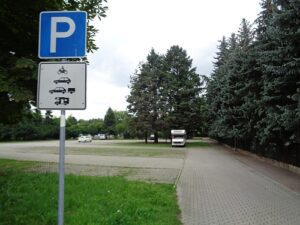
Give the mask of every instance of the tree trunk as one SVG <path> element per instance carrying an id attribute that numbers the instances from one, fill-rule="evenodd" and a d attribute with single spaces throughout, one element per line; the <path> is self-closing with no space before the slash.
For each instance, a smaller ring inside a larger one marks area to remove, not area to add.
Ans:
<path id="1" fill-rule="evenodd" d="M 158 132 L 156 130 L 154 133 L 154 143 L 158 143 Z"/>
<path id="2" fill-rule="evenodd" d="M 147 145 L 148 141 L 148 136 L 147 132 L 144 133 L 145 142 Z"/>

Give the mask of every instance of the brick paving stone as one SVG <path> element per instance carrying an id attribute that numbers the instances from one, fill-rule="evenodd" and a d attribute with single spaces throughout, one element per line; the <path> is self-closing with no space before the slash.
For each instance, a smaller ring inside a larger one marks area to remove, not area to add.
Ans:
<path id="1" fill-rule="evenodd" d="M 193 149 L 188 149 L 184 167 L 177 187 L 177 192 L 179 199 L 179 203 L 182 213 L 182 222 L 186 225 L 271 225 L 300 225 L 300 194 L 289 189 L 236 159 L 232 154 L 219 148 L 212 147 Z"/>

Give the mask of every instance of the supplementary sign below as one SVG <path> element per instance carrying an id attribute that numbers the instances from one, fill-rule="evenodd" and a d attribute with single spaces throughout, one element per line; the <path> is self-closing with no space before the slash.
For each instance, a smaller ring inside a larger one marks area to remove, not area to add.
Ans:
<path id="1" fill-rule="evenodd" d="M 43 62 L 39 64 L 38 89 L 38 94 L 37 92 L 38 100 L 38 108 L 41 109 L 55 110 L 58 109 L 67 109 L 78 110 L 86 108 L 86 63 L 80 62 L 67 62 L 63 63 L 57 62 Z"/>

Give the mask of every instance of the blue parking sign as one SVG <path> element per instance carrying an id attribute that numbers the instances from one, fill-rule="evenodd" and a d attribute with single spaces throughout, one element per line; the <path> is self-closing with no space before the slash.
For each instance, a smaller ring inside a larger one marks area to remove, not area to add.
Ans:
<path id="1" fill-rule="evenodd" d="M 86 56 L 86 41 L 87 19 L 87 13 L 83 11 L 46 11 L 40 13 L 39 41 L 39 58 L 78 58 Z"/>

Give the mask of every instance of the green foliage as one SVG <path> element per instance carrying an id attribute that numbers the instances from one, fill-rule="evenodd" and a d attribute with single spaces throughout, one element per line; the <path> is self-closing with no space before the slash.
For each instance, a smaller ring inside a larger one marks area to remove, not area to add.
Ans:
<path id="1" fill-rule="evenodd" d="M 45 116 L 42 116 L 39 110 L 28 113 L 23 117 L 21 121 L 14 125 L 10 125 L 0 124 L 0 141 L 25 140 L 35 140 L 58 139 L 59 137 L 59 129 L 60 119 L 52 116 L 51 111 L 46 112 Z M 78 120 L 73 116 L 69 116 L 66 120 L 66 138 L 77 138 L 81 134 L 89 134 L 93 135 L 104 132 L 102 119 Z"/>
<path id="2" fill-rule="evenodd" d="M 107 133 L 109 135 L 116 135 L 116 119 L 114 111 L 109 107 L 105 115 L 104 120 L 103 126 L 105 133 Z"/>
<path id="3" fill-rule="evenodd" d="M 0 43 L 0 103 L 1 107 L 0 118 L 0 123 L 7 124 L 14 124 L 20 121 L 23 114 L 26 114 L 31 104 L 35 104 L 36 99 L 37 77 L 37 65 L 40 60 L 37 58 L 38 48 L 38 42 L 39 12 L 44 11 L 69 10 L 83 10 L 88 12 L 88 31 L 87 36 L 88 40 L 87 47 L 89 53 L 97 49 L 95 42 L 95 34 L 98 32 L 90 22 L 96 17 L 100 19 L 105 16 L 105 12 L 108 8 L 102 5 L 107 0 L 45 0 L 41 1 L 25 0 L 15 0 L 17 1 L 2 0 L 0 7 L 0 24 L 1 28 Z"/>
<path id="4" fill-rule="evenodd" d="M 147 62 L 140 65 L 139 71 L 137 71 L 135 75 L 131 77 L 131 90 L 130 94 L 127 99 L 129 104 L 128 109 L 133 118 L 133 124 L 135 129 L 139 131 L 145 135 L 145 140 L 147 140 L 147 136 L 152 132 L 156 133 L 155 136 L 155 142 L 157 142 L 157 132 L 161 127 L 164 114 L 165 111 L 161 109 L 166 101 L 166 96 L 164 92 L 164 84 L 166 79 L 166 75 L 162 72 L 163 62 L 163 57 L 159 55 L 152 49 L 147 57 Z"/>
<path id="5" fill-rule="evenodd" d="M 34 112 L 29 112 L 25 115 L 23 117 L 17 124 L 11 125 L 0 124 L 0 129 L 1 133 L 0 137 L 0 141 L 21 140 L 29 140 L 52 139 L 57 139 L 59 135 L 59 120 L 55 118 L 49 117 L 50 114 L 44 118 L 41 114 L 39 110 L 35 110 Z"/>
<path id="6" fill-rule="evenodd" d="M 203 123 L 201 111 L 205 108 L 201 106 L 206 102 L 201 99 L 200 94 L 202 90 L 201 87 L 200 76 L 195 72 L 197 68 L 192 68 L 192 61 L 184 49 L 178 46 L 172 46 L 165 55 L 159 55 L 152 49 L 147 57 L 147 62 L 141 64 L 138 71 L 131 77 L 131 92 L 127 99 L 129 104 L 128 111 L 132 117 L 131 126 L 144 135 L 146 141 L 149 134 L 154 132 L 156 144 L 158 141 L 158 132 L 162 132 L 164 137 L 169 137 L 171 129 L 186 129 L 190 136 L 194 135 L 201 128 Z"/>
<path id="7" fill-rule="evenodd" d="M 273 13 L 273 17 L 270 22 L 270 26 L 266 29 L 265 37 L 271 45 L 267 46 L 263 45 L 261 49 L 259 61 L 262 65 L 261 69 L 263 74 L 262 98 L 260 102 L 266 109 L 261 115 L 262 118 L 259 124 L 260 129 L 264 131 L 258 134 L 261 138 L 261 142 L 264 144 L 271 141 L 280 146 L 300 142 L 299 132 L 300 122 L 299 111 L 300 103 L 298 98 L 292 98 L 300 92 L 300 61 L 298 60 L 300 57 L 299 25 L 300 27 L 299 15 L 300 11 L 299 6 L 299 1 L 290 1 L 282 3 L 280 1 L 276 4 L 277 8 Z"/>
<path id="8" fill-rule="evenodd" d="M 132 137 L 132 133 L 131 135 L 129 128 L 130 117 L 127 111 L 114 111 L 114 112 L 116 119 L 116 131 L 117 135 L 123 138 L 130 138 Z"/>
<path id="9" fill-rule="evenodd" d="M 262 0 L 262 11 L 256 21 L 257 27 L 254 32 L 249 23 L 243 20 L 237 36 L 233 36 L 227 41 L 224 37 L 219 45 L 213 74 L 207 88 L 207 100 L 209 104 L 209 121 L 210 125 L 209 132 L 211 136 L 232 144 L 235 142 L 239 146 L 267 156 L 300 165 L 300 155 L 299 151 L 300 143 L 300 102 L 299 98 L 300 86 L 300 51 L 299 26 L 300 2 L 295 0 L 284 1 Z"/>
<path id="10" fill-rule="evenodd" d="M 99 133 L 104 132 L 103 124 L 103 120 L 101 119 L 80 120 L 77 121 L 75 117 L 71 116 L 69 116 L 66 121 L 66 137 L 69 138 L 76 138 L 81 134 L 86 134 L 95 135 Z"/>
<path id="11" fill-rule="evenodd" d="M 82 176 L 66 175 L 65 190 L 65 224 L 71 225 L 86 224 L 97 224 L 110 225 L 114 224 L 123 225 L 148 225 L 152 224 L 163 225 L 168 224 L 173 225 L 177 225 L 181 224 L 179 220 L 179 210 L 176 199 L 176 192 L 172 185 L 162 184 L 153 184 L 138 182 L 128 181 L 120 177 L 86 177 Z M 58 175 L 50 173 L 44 174 L 23 172 L 23 168 L 28 168 L 28 162 L 4 161 L 0 160 L 0 221 L 4 224 L 34 225 L 43 224 L 57 224 L 57 197 Z M 18 169 L 15 168 L 17 164 Z"/>
<path id="12" fill-rule="evenodd" d="M 60 119 L 53 116 L 51 111 L 46 111 L 45 116 L 42 116 L 39 110 L 33 111 L 28 111 L 17 124 L 9 125 L 0 123 L 0 141 L 29 140 L 34 140 L 59 139 L 59 129 Z M 126 111 L 112 111 L 110 108 L 106 117 L 106 126 L 103 119 L 78 120 L 71 115 L 66 119 L 66 138 L 68 139 L 77 138 L 81 134 L 86 134 L 95 135 L 100 133 L 104 133 L 117 135 L 124 138 L 132 138 L 129 128 L 130 117 Z"/>
<path id="13" fill-rule="evenodd" d="M 199 103 L 201 89 L 200 76 L 196 72 L 196 68 L 192 68 L 192 60 L 187 54 L 185 50 L 178 46 L 172 46 L 167 52 L 165 59 L 165 69 L 168 75 L 167 84 L 166 90 L 168 98 L 167 106 L 168 106 L 169 117 L 170 127 L 173 129 L 186 129 L 188 136 L 193 136 L 196 132 L 198 128 L 202 124 L 198 124 L 199 120 L 198 116 L 200 116 L 199 111 L 201 106 Z"/>

